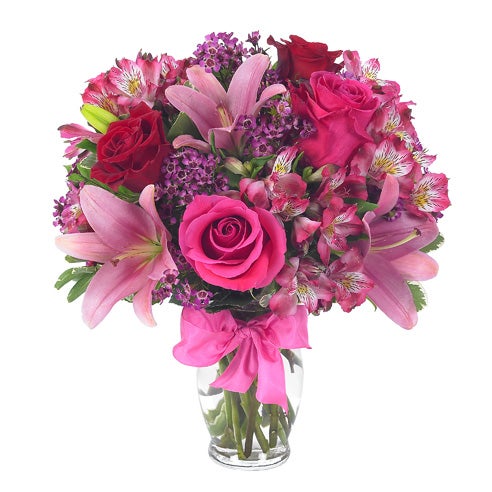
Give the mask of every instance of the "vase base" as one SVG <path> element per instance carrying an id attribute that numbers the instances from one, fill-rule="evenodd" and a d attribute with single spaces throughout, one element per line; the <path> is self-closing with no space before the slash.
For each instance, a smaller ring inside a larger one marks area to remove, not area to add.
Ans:
<path id="1" fill-rule="evenodd" d="M 228 468 L 233 468 L 247 470 L 263 470 L 273 468 L 279 466 L 287 460 L 290 454 L 290 450 L 288 446 L 282 446 L 278 448 L 269 450 L 268 453 L 264 453 L 260 450 L 253 450 L 250 456 L 246 459 L 239 459 L 236 450 L 232 450 L 227 448 L 223 448 L 211 443 L 209 447 L 209 455 L 213 461 Z"/>

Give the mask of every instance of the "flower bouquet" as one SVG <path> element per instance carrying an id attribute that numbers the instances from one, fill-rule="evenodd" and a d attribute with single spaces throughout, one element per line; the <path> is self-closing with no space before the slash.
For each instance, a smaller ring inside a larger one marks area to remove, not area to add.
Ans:
<path id="1" fill-rule="evenodd" d="M 308 347 L 308 315 L 329 311 L 335 303 L 346 313 L 368 300 L 400 326 L 409 329 L 417 323 L 417 313 L 426 303 L 419 282 L 436 276 L 438 265 L 428 254 L 443 242 L 436 223 L 449 203 L 446 175 L 428 171 L 435 158 L 422 145 L 412 122 L 411 102 L 402 102 L 398 83 L 380 79 L 377 59 L 361 62 L 357 51 L 329 51 L 326 44 L 308 42 L 297 36 L 281 42 L 269 36 L 266 49 L 259 45 L 259 32 L 254 32 L 242 43 L 230 33 L 209 34 L 189 58 L 178 60 L 169 55 L 154 56 L 140 52 L 134 60 L 122 58 L 106 72 L 90 79 L 82 97 L 82 113 L 90 127 L 70 123 L 59 128 L 66 142 L 68 193 L 55 202 L 55 224 L 63 232 L 55 241 L 72 265 L 57 279 L 57 289 L 73 281 L 67 300 L 71 301 L 83 294 L 82 317 L 91 328 L 99 324 L 119 300 L 130 301 L 138 318 L 147 325 L 155 325 L 151 306 L 168 301 L 182 306 L 181 339 L 173 349 L 176 360 L 198 368 L 198 387 L 204 418 L 211 435 L 209 453 L 217 462 L 238 467 L 269 467 L 283 462 L 289 455 L 288 437 L 296 416 L 302 383 L 302 348 Z"/>

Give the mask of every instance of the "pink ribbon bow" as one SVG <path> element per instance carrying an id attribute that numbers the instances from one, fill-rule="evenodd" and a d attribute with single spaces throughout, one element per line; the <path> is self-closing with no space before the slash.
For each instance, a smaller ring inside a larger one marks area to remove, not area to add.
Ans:
<path id="1" fill-rule="evenodd" d="M 309 348 L 307 328 L 308 310 L 303 306 L 298 306 L 296 314 L 281 319 L 272 313 L 259 316 L 247 322 L 234 318 L 229 310 L 225 310 L 212 314 L 190 308 L 183 308 L 181 319 L 181 341 L 174 348 L 173 353 L 175 358 L 182 363 L 196 367 L 203 367 L 212 365 L 237 348 L 237 352 L 227 368 L 211 385 L 231 391 L 246 393 L 257 375 L 258 379 L 256 398 L 262 403 L 279 404 L 286 412 L 288 408 L 285 383 L 284 367 L 279 349 Z"/>

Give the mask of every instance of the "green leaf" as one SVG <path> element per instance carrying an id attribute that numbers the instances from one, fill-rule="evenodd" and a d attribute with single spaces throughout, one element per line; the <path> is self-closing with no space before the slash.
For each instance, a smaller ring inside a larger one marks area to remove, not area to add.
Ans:
<path id="1" fill-rule="evenodd" d="M 346 202 L 356 204 L 357 206 L 357 214 L 358 216 L 362 216 L 367 212 L 375 210 L 378 206 L 378 204 L 377 204 L 359 199 L 346 199 Z"/>
<path id="2" fill-rule="evenodd" d="M 68 255 L 65 256 L 65 261 L 67 261 L 69 263 L 74 263 L 85 262 L 86 260 L 79 259 Z"/>
<path id="3" fill-rule="evenodd" d="M 76 147 L 84 150 L 88 150 L 93 153 L 95 154 L 97 151 L 97 145 L 93 142 L 87 139 L 85 139 L 76 145 Z"/>
<path id="4" fill-rule="evenodd" d="M 81 175 L 76 173 L 71 173 L 67 178 L 67 180 L 75 183 L 84 182 L 87 180 L 82 176 Z"/>
<path id="5" fill-rule="evenodd" d="M 419 283 L 415 282 L 407 282 L 413 297 L 414 303 L 417 311 L 422 310 L 427 304 L 427 299 L 424 291 L 422 287 Z"/>
<path id="6" fill-rule="evenodd" d="M 84 267 L 70 268 L 64 271 L 58 278 L 55 284 L 55 288 L 58 290 L 66 284 L 71 281 L 79 279 L 85 275 L 90 275 L 90 276 L 94 275 L 97 270 L 97 266 L 86 267 L 88 266 L 82 266 Z"/>
<path id="7" fill-rule="evenodd" d="M 166 136 L 167 140 L 171 142 L 177 137 L 181 135 L 191 135 L 196 138 L 201 139 L 201 136 L 196 126 L 186 113 L 181 112 L 176 119 L 169 130 Z"/>
<path id="8" fill-rule="evenodd" d="M 85 292 L 94 274 L 88 274 L 83 276 L 77 280 L 67 295 L 67 299 L 69 303 L 72 302 Z"/>
<path id="9" fill-rule="evenodd" d="M 82 177 L 83 177 L 88 180 L 90 177 L 92 167 L 95 165 L 97 159 L 95 154 L 91 153 L 86 157 L 84 158 L 77 164 L 77 169 Z"/>
<path id="10" fill-rule="evenodd" d="M 132 191 L 125 187 L 120 185 L 116 194 L 118 197 L 124 200 L 129 202 L 134 203 L 138 202 L 140 195 L 141 194 Z"/>
<path id="11" fill-rule="evenodd" d="M 437 250 L 444 242 L 444 237 L 440 234 L 439 233 L 435 240 L 430 243 L 426 246 L 422 248 L 421 249 L 422 252 L 427 253 L 431 251 Z"/>
<path id="12" fill-rule="evenodd" d="M 251 178 L 255 178 L 268 161 L 269 161 L 276 156 L 273 155 L 268 155 L 270 156 L 257 157 L 259 158 L 253 158 L 249 161 L 251 166 L 251 172 L 250 176 Z"/>

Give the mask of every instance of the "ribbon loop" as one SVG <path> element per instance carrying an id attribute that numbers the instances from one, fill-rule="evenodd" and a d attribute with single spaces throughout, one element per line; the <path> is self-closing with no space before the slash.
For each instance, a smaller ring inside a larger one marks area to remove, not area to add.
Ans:
<path id="1" fill-rule="evenodd" d="M 173 353 L 176 359 L 185 364 L 197 367 L 209 366 L 217 362 L 223 357 L 238 348 L 227 369 L 211 385 L 215 387 L 221 387 L 226 390 L 243 393 L 247 391 L 256 377 L 258 377 L 257 400 L 263 403 L 278 404 L 287 412 L 288 406 L 285 385 L 285 374 L 280 349 L 310 348 L 308 343 L 307 328 L 308 311 L 304 306 L 298 306 L 296 314 L 281 319 L 272 313 L 259 316 L 247 322 L 235 319 L 229 311 L 225 310 L 213 314 L 191 308 L 183 308 L 181 320 L 181 340 L 174 348 Z"/>

